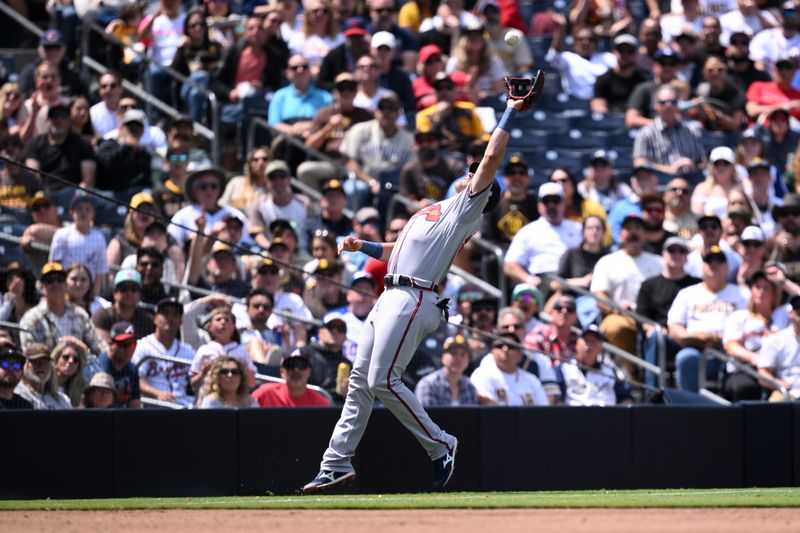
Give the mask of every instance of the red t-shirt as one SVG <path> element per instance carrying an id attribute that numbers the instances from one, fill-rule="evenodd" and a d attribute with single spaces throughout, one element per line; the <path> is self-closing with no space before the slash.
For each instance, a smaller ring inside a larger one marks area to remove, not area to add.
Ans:
<path id="1" fill-rule="evenodd" d="M 784 90 L 780 88 L 774 81 L 769 82 L 753 82 L 747 91 L 746 95 L 747 101 L 762 105 L 771 105 L 789 102 L 791 101 L 800 100 L 800 90 L 791 88 Z M 795 109 L 790 114 L 800 121 L 800 110 Z"/>
<path id="2" fill-rule="evenodd" d="M 262 51 L 254 51 L 252 47 L 248 46 L 242 52 L 239 59 L 235 80 L 236 85 L 243 82 L 251 82 L 256 80 L 260 81 L 267 63 L 267 54 Z"/>
<path id="3" fill-rule="evenodd" d="M 384 278 L 387 273 L 387 263 L 371 257 L 365 265 L 364 270 L 372 276 L 375 281 L 377 288 L 377 294 L 380 295 L 384 290 Z"/>
<path id="4" fill-rule="evenodd" d="M 287 383 L 267 383 L 260 386 L 252 395 L 261 407 L 312 407 L 319 406 L 326 407 L 331 404 L 324 396 L 313 390 L 307 389 L 304 395 L 297 397 L 290 396 Z"/>

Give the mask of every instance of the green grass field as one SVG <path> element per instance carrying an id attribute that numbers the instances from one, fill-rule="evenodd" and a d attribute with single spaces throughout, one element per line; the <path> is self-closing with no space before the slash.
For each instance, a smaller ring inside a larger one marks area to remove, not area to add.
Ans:
<path id="1" fill-rule="evenodd" d="M 232 497 L 208 498 L 138 498 L 124 499 L 0 501 L 0 510 L 128 510 L 151 509 L 357 509 L 512 508 L 659 508 L 682 507 L 800 507 L 800 488 L 777 488 L 763 489 L 751 488 L 747 489 L 730 489 L 597 491 L 522 492 L 356 495 Z"/>

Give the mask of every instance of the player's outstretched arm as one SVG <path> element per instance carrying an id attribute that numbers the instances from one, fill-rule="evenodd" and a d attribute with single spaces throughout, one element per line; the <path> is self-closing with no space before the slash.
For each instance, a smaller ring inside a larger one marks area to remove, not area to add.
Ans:
<path id="1" fill-rule="evenodd" d="M 490 185 L 494 179 L 497 171 L 504 156 L 510 135 L 508 131 L 502 127 L 506 124 L 501 121 L 492 133 L 488 144 L 481 162 L 472 180 L 471 189 L 472 192 L 480 191 Z M 504 116 L 507 122 L 513 119 L 518 112 L 522 109 L 523 101 L 509 99 L 507 102 L 507 108 Z"/>
<path id="2" fill-rule="evenodd" d="M 356 252 L 360 251 L 383 262 L 388 262 L 392 252 L 395 243 L 391 242 L 385 243 L 376 243 L 359 239 L 353 236 L 347 236 L 338 244 L 338 251 L 341 256 L 341 252 Z"/>

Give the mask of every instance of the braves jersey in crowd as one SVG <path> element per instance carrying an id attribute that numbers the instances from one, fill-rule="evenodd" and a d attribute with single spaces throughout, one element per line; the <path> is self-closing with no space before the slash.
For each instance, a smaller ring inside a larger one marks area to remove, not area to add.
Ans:
<path id="1" fill-rule="evenodd" d="M 174 395 L 176 403 L 189 407 L 194 404 L 194 396 L 187 394 L 187 390 L 189 382 L 189 369 L 195 355 L 194 350 L 188 345 L 176 339 L 170 347 L 166 347 L 156 339 L 155 333 L 145 337 L 138 342 L 131 362 L 138 367 L 139 378 L 158 390 L 169 392 Z M 145 361 L 140 367 L 139 364 L 146 356 L 164 355 L 185 360 L 187 364 L 183 365 L 176 363 L 152 359 Z"/>

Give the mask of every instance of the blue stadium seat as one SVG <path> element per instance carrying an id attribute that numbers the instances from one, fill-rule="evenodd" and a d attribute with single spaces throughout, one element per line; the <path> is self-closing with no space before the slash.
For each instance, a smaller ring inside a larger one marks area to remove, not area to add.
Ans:
<path id="1" fill-rule="evenodd" d="M 585 116 L 574 116 L 570 118 L 570 126 L 573 128 L 578 128 L 586 130 L 616 132 L 622 131 L 625 127 L 624 116 L 614 114 L 598 113 L 590 113 Z"/>
<path id="2" fill-rule="evenodd" d="M 608 147 L 620 151 L 623 149 L 632 149 L 635 141 L 637 130 L 630 129 L 617 132 L 610 135 L 607 138 Z"/>
<path id="3" fill-rule="evenodd" d="M 508 147 L 508 151 L 543 150 L 548 147 L 548 133 L 543 131 L 536 127 L 532 126 L 527 126 L 524 128 L 513 128 L 510 133 Z"/>
<path id="4" fill-rule="evenodd" d="M 703 130 L 701 136 L 702 142 L 708 153 L 714 148 L 721 146 L 726 146 L 735 149 L 738 143 L 739 137 L 740 136 L 739 132 L 730 133 L 716 132 Z"/>
<path id="5" fill-rule="evenodd" d="M 553 112 L 537 109 L 533 111 L 531 118 L 534 125 L 534 127 L 542 131 L 564 133 L 568 131 L 570 127 L 570 120 Z"/>
<path id="6" fill-rule="evenodd" d="M 599 135 L 594 132 L 588 132 L 578 129 L 570 129 L 566 134 L 562 133 L 553 133 L 548 135 L 548 146 L 557 149 L 584 150 L 589 150 L 593 151 L 597 149 L 607 147 L 607 137 Z"/>
<path id="7" fill-rule="evenodd" d="M 586 114 L 590 114 L 589 100 L 583 100 L 567 94 L 563 92 L 559 85 L 559 91 L 556 95 L 545 94 L 540 101 L 540 108 L 545 110 L 556 111 L 578 111 Z"/>

